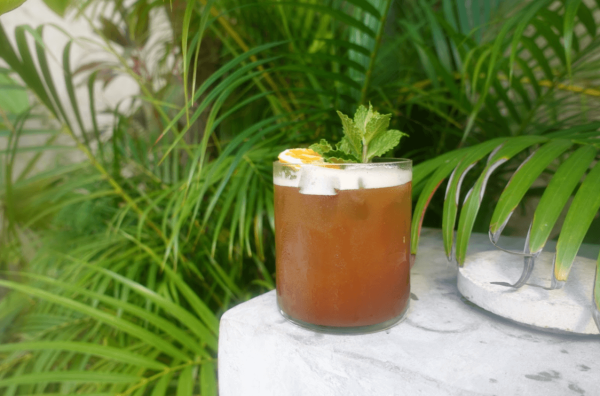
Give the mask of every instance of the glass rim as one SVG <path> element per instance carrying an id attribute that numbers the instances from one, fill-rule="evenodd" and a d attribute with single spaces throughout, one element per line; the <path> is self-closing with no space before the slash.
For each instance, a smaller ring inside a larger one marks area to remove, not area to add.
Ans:
<path id="1" fill-rule="evenodd" d="M 354 167 L 359 166 L 382 165 L 393 165 L 410 164 L 412 167 L 412 160 L 404 158 L 377 158 L 373 160 L 376 162 L 360 163 L 317 163 L 319 164 L 311 163 L 305 163 L 297 164 L 282 162 L 278 160 L 273 162 L 273 164 L 277 164 L 285 166 L 293 166 L 295 167 L 300 166 L 300 167 L 308 165 L 327 166 L 335 166 Z"/>

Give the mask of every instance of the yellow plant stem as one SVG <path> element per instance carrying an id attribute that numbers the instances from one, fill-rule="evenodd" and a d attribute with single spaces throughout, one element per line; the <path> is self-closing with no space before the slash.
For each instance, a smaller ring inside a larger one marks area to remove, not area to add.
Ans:
<path id="1" fill-rule="evenodd" d="M 600 89 L 586 88 L 574 85 L 570 85 L 559 83 L 555 83 L 548 80 L 539 80 L 538 85 L 550 88 L 556 88 L 560 90 L 584 94 L 590 96 L 600 97 Z M 409 92 L 414 89 L 422 89 L 432 84 L 432 81 L 428 79 L 416 82 L 409 87 L 401 88 L 399 92 L 404 93 Z M 522 77 L 519 81 L 525 84 L 532 84 L 531 80 L 527 77 Z M 501 74 L 497 76 L 499 80 L 507 81 L 508 79 L 505 75 Z M 458 73 L 454 73 L 454 78 L 459 81 L 462 77 L 462 74 Z M 486 74 L 481 74 L 480 77 L 484 78 Z M 441 82 L 441 77 L 439 79 Z"/>
<path id="2" fill-rule="evenodd" d="M 33 357 L 33 353 L 28 353 L 19 357 L 18 357 L 7 363 L 0 364 L 0 372 L 6 371 L 18 363 L 20 363 L 29 360 Z"/>

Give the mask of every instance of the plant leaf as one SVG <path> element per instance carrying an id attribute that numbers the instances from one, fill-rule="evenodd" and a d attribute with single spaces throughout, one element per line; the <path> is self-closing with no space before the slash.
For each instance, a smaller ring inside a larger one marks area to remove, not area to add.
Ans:
<path id="1" fill-rule="evenodd" d="M 367 163 L 374 157 L 383 155 L 391 150 L 399 144 L 400 140 L 403 136 L 407 136 L 408 135 L 397 130 L 389 130 L 389 131 L 377 134 L 370 143 L 368 147 L 367 156 Z"/>
<path id="2" fill-rule="evenodd" d="M 364 141 L 368 144 L 374 139 L 380 135 L 386 132 L 390 122 L 391 114 L 381 114 L 374 112 L 368 119 L 364 129 L 363 136 Z M 371 109 L 368 111 L 371 112 Z"/>
<path id="3" fill-rule="evenodd" d="M 433 195 L 443 181 L 453 170 L 463 157 L 465 151 L 456 151 L 448 154 L 452 154 L 452 156 L 448 156 L 428 180 L 419 197 L 413 213 L 413 218 L 411 226 L 411 255 L 417 255 L 419 237 L 424 216 L 428 205 Z"/>
<path id="4" fill-rule="evenodd" d="M 49 110 L 54 111 L 52 103 L 47 93 L 43 83 L 38 73 L 30 51 L 25 32 L 28 31 L 35 37 L 37 33 L 31 31 L 29 26 L 18 26 L 15 30 L 15 36 L 18 49 L 22 60 L 22 64 L 14 65 L 11 64 L 13 52 L 9 42 L 5 37 L 1 37 L 4 33 L 0 24 L 0 55 L 10 64 L 12 69 L 16 71 L 26 84 L 31 89 L 37 94 L 39 98 Z M 2 48 L 2 40 L 6 40 L 6 48 Z M 10 54 L 6 54 L 5 51 L 10 51 Z"/>
<path id="5" fill-rule="evenodd" d="M 177 385 L 177 391 L 176 396 L 192 396 L 194 386 L 193 381 L 193 374 L 192 372 L 193 366 L 187 366 L 181 373 Z"/>
<path id="6" fill-rule="evenodd" d="M 454 231 L 460 195 L 460 190 L 462 182 L 468 171 L 482 158 L 500 145 L 507 139 L 503 138 L 497 138 L 470 148 L 453 172 L 447 186 L 444 204 L 442 223 L 443 236 L 445 251 L 448 258 L 451 259 L 452 248 L 454 237 Z"/>
<path id="7" fill-rule="evenodd" d="M 362 156 L 362 137 L 360 131 L 356 126 L 353 120 L 338 110 L 338 114 L 342 122 L 344 134 L 344 136 L 341 140 L 338 149 L 355 156 L 359 158 Z"/>
<path id="8" fill-rule="evenodd" d="M 358 106 L 354 116 L 354 122 L 360 130 L 364 132 L 366 129 L 367 123 L 372 114 L 373 110 L 372 111 L 372 106 L 369 102 L 369 108 L 363 105 Z"/>
<path id="9" fill-rule="evenodd" d="M 217 385 L 215 377 L 215 368 L 214 363 L 209 361 L 202 364 L 201 368 L 200 379 L 200 387 L 202 396 L 208 396 L 217 395 Z"/>
<path id="10" fill-rule="evenodd" d="M 584 2 L 580 2 L 579 8 L 577 10 L 577 16 L 579 20 L 585 27 L 588 33 L 591 37 L 595 37 L 597 28 L 592 12 Z"/>
<path id="11" fill-rule="evenodd" d="M 46 5 L 55 13 L 61 17 L 64 17 L 65 14 L 67 9 L 71 2 L 71 0 L 43 0 Z"/>
<path id="12" fill-rule="evenodd" d="M 571 50 L 574 32 L 575 22 L 575 18 L 582 0 L 567 0 L 565 8 L 564 21 L 563 34 L 565 57 L 567 69 L 569 77 L 572 77 L 571 60 Z"/>
<path id="13" fill-rule="evenodd" d="M 172 302 L 136 282 L 131 280 L 112 271 L 91 265 L 87 268 L 103 273 L 124 284 L 162 308 L 167 312 L 172 314 L 183 323 L 204 342 L 216 350 L 217 346 L 217 341 L 213 334 L 196 318 L 190 313 L 179 305 Z M 218 331 L 218 323 L 214 315 L 205 312 L 203 318 L 208 326 L 211 326 L 211 330 L 214 332 Z M 173 274 L 173 279 L 178 275 Z"/>
<path id="14" fill-rule="evenodd" d="M 25 374 L 8 378 L 0 379 L 0 387 L 4 387 L 15 384 L 33 384 L 43 382 L 75 382 L 84 383 L 88 382 L 93 383 L 130 383 L 138 381 L 141 377 L 125 373 L 119 373 L 95 371 L 51 371 L 47 372 L 41 372 Z"/>
<path id="15" fill-rule="evenodd" d="M 547 138 L 540 136 L 523 136 L 508 140 L 500 149 L 492 153 L 485 168 L 472 189 L 468 192 L 461 210 L 457 232 L 456 253 L 456 257 L 459 267 L 463 265 L 466 256 L 468 244 L 476 217 L 480 207 L 488 180 L 491 174 L 498 167 L 520 152 L 528 147 L 548 140 Z"/>
<path id="16" fill-rule="evenodd" d="M 529 238 L 529 249 L 531 253 L 536 253 L 542 250 L 557 220 L 568 200 L 595 157 L 597 152 L 593 147 L 588 146 L 584 146 L 575 151 L 559 168 L 546 188 L 535 211 Z"/>
<path id="17" fill-rule="evenodd" d="M 468 148 L 463 148 L 446 153 L 434 158 L 428 160 L 417 165 L 413 166 L 413 187 L 423 181 L 427 176 L 433 172 L 439 167 L 446 163 L 450 158 L 453 158 L 458 155 L 463 155 L 471 149 L 470 147 Z"/>
<path id="18" fill-rule="evenodd" d="M 169 372 L 161 377 L 154 387 L 152 391 L 152 396 L 164 396 L 168 394 L 169 385 L 173 376 L 173 372 Z"/>
<path id="19" fill-rule="evenodd" d="M 92 354 L 124 363 L 141 367 L 145 367 L 157 370 L 164 370 L 167 366 L 155 360 L 149 358 L 143 355 L 133 353 L 124 349 L 84 342 L 60 341 L 31 341 L 0 345 L 0 352 L 15 351 L 40 350 L 46 350 L 69 351 L 78 352 L 86 354 Z"/>
<path id="20" fill-rule="evenodd" d="M 600 207 L 600 162 L 589 172 L 575 196 L 565 219 L 558 241 L 556 248 L 556 255 L 554 272 L 554 276 L 559 282 L 563 282 L 567 280 L 572 265 L 584 237 Z"/>
<path id="21" fill-rule="evenodd" d="M 490 224 L 490 231 L 493 235 L 493 239 L 497 241 L 500 234 L 519 203 L 532 184 L 550 163 L 572 146 L 572 141 L 564 139 L 556 139 L 547 143 L 534 153 L 520 165 L 511 178 L 501 195 L 496 205 Z"/>
<path id="22" fill-rule="evenodd" d="M 347 153 L 341 150 L 332 150 L 325 154 L 324 158 L 325 158 L 326 162 L 335 163 L 359 163 L 360 159 L 351 154 L 347 154 Z"/>
<path id="23" fill-rule="evenodd" d="M 73 300 L 69 298 L 47 292 L 27 285 L 23 285 L 9 281 L 0 280 L 0 285 L 28 294 L 88 315 L 99 321 L 103 322 L 118 329 L 129 333 L 134 336 L 144 340 L 155 347 L 172 356 L 187 359 L 187 355 L 169 343 L 165 342 L 161 337 L 133 323 L 100 310 L 92 308 L 88 305 Z"/>
<path id="24" fill-rule="evenodd" d="M 540 9 L 546 5 L 543 1 L 539 1 L 536 5 L 532 7 L 525 11 L 521 17 L 521 20 L 517 26 L 512 36 L 512 39 L 509 64 L 510 65 L 509 78 L 512 81 L 514 63 L 517 58 L 518 50 L 518 45 L 521 41 L 525 30 L 530 24 L 531 20 Z"/>
<path id="25" fill-rule="evenodd" d="M 326 153 L 333 150 L 332 146 L 328 143 L 326 139 L 321 139 L 319 143 L 316 143 L 308 147 L 311 149 L 316 152 L 322 156 Z"/>
<path id="26" fill-rule="evenodd" d="M 17 114 L 25 112 L 29 107 L 29 99 L 26 91 L 15 81 L 9 76 L 4 74 L 0 74 L 0 85 L 5 86 L 0 89 L 1 94 L 0 97 L 0 108 L 10 113 Z"/>
<path id="27" fill-rule="evenodd" d="M 26 0 L 4 0 L 0 5 L 0 15 L 1 15 L 10 11 L 20 6 Z"/>

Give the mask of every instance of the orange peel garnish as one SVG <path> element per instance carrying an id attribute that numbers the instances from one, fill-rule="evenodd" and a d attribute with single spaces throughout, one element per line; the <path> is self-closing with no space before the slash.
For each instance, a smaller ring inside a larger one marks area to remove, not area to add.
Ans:
<path id="1" fill-rule="evenodd" d="M 279 161 L 283 163 L 292 164 L 311 164 L 324 163 L 323 158 L 320 154 L 311 149 L 305 148 L 297 148 L 295 149 L 288 149 L 280 153 L 278 156 Z"/>

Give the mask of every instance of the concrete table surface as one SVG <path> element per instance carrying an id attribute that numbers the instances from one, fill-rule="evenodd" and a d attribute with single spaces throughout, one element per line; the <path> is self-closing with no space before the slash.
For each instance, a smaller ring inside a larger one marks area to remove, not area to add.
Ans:
<path id="1" fill-rule="evenodd" d="M 272 395 L 514 395 L 600 395 L 600 336 L 580 336 L 546 333 L 511 322 L 483 310 L 462 298 L 456 287 L 457 272 L 456 267 L 445 259 L 440 230 L 423 230 L 416 262 L 411 272 L 411 300 L 407 318 L 400 324 L 387 331 L 361 336 L 342 336 L 317 333 L 298 327 L 284 319 L 277 310 L 275 291 L 270 292 L 239 305 L 226 312 L 221 319 L 219 346 L 219 387 L 221 396 Z M 468 253 L 493 249 L 485 235 L 473 234 Z M 522 240 L 515 238 L 503 238 L 504 247 L 513 248 L 522 247 Z M 597 257 L 597 247 L 585 246 L 582 255 Z"/>

